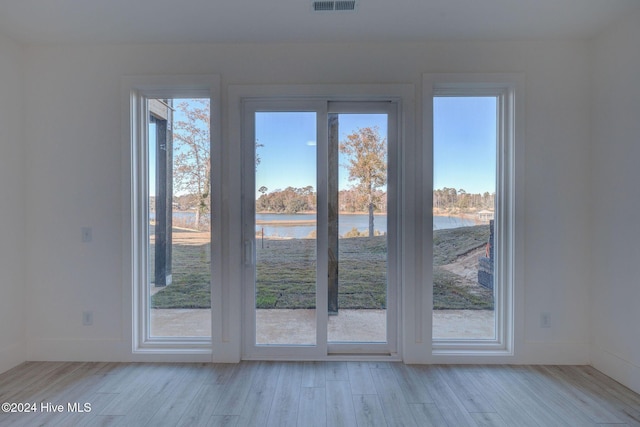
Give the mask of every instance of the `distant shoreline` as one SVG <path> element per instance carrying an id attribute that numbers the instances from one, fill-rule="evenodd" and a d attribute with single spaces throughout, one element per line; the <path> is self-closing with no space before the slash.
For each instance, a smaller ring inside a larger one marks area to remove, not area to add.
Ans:
<path id="1" fill-rule="evenodd" d="M 316 214 L 316 211 L 302 211 L 294 213 L 279 212 L 261 211 L 256 211 L 256 214 L 267 215 L 311 215 Z M 338 215 L 368 215 L 368 212 L 364 211 L 364 212 L 357 211 L 355 212 L 351 212 L 341 211 Z M 375 212 L 373 216 L 385 216 L 388 214 L 379 212 Z"/>
<path id="2" fill-rule="evenodd" d="M 433 216 L 452 218 L 457 218 L 474 221 L 480 223 L 483 221 L 478 221 L 476 213 L 460 213 L 440 212 L 434 211 Z M 299 215 L 313 215 L 317 213 L 314 211 L 305 211 L 293 213 L 261 211 L 257 211 L 256 214 L 265 215 L 280 215 L 284 216 Z M 339 212 L 340 217 L 350 215 L 354 216 L 359 215 L 368 215 L 368 212 Z M 373 216 L 385 216 L 388 214 L 376 212 Z M 297 220 L 282 220 L 286 222 L 296 222 Z M 268 220 L 268 222 L 277 222 L 280 220 Z M 298 220 L 301 221 L 307 221 L 305 220 Z"/>
<path id="3" fill-rule="evenodd" d="M 316 220 L 255 220 L 256 225 L 280 225 L 311 226 L 316 224 Z"/>

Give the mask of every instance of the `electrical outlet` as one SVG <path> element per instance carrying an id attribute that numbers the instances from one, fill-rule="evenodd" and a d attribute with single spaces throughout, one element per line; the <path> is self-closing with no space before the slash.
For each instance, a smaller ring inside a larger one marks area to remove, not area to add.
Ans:
<path id="1" fill-rule="evenodd" d="M 82 316 L 82 322 L 83 326 L 92 326 L 93 324 L 93 312 L 91 311 L 83 311 Z"/>
<path id="2" fill-rule="evenodd" d="M 540 318 L 540 327 L 543 328 L 551 328 L 551 314 L 549 313 L 541 313 Z"/>

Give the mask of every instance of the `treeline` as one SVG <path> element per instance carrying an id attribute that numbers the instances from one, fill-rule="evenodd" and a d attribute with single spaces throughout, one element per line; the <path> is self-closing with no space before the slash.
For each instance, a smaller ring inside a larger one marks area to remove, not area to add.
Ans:
<path id="1" fill-rule="evenodd" d="M 256 210 L 260 212 L 282 213 L 293 214 L 301 212 L 315 212 L 317 207 L 316 205 L 317 201 L 316 194 L 312 186 L 299 188 L 289 187 L 283 190 L 276 190 L 267 194 L 263 187 L 260 192 L 262 193 L 256 202 Z M 368 212 L 368 196 L 356 190 L 352 189 L 350 190 L 343 190 L 339 192 L 339 210 L 342 212 Z M 374 212 L 379 213 L 386 213 L 386 193 L 379 191 L 375 191 L 374 198 Z"/>
<path id="2" fill-rule="evenodd" d="M 301 212 L 316 212 L 316 193 L 311 185 L 302 188 L 288 187 L 283 190 L 276 190 L 268 194 L 263 186 L 260 197 L 256 200 L 256 210 L 260 212 L 282 213 L 293 214 Z M 477 211 L 485 209 L 492 211 L 495 207 L 495 193 L 467 193 L 464 189 L 444 188 L 433 191 L 433 207 L 438 210 L 449 212 L 460 212 Z M 344 212 L 368 212 L 368 196 L 354 189 L 339 191 L 339 211 Z M 374 197 L 374 212 L 379 213 L 386 213 L 386 192 L 377 190 Z"/>
<path id="3" fill-rule="evenodd" d="M 433 208 L 441 211 L 454 212 L 476 211 L 485 209 L 490 210 L 494 210 L 495 206 L 495 193 L 483 192 L 485 193 L 468 193 L 463 189 L 459 189 L 444 187 L 444 188 L 433 191 Z"/>
<path id="4" fill-rule="evenodd" d="M 187 211 L 196 210 L 203 202 L 206 208 L 206 212 L 208 212 L 210 207 L 210 199 L 207 194 L 207 198 L 203 201 L 201 197 L 196 194 L 186 194 L 178 196 L 173 195 L 173 211 Z M 155 211 L 155 196 L 149 196 L 149 207 L 151 212 Z"/>
<path id="5" fill-rule="evenodd" d="M 259 191 L 263 194 L 256 200 L 256 210 L 260 212 L 287 213 L 291 214 L 300 212 L 316 210 L 316 196 L 312 185 L 300 188 L 288 187 L 283 190 L 276 190 L 270 193 L 266 193 L 266 190 L 263 186 Z"/>
<path id="6" fill-rule="evenodd" d="M 339 192 L 339 211 L 351 213 L 360 212 L 368 212 L 368 194 L 363 194 L 356 190 L 351 189 L 349 190 L 343 190 Z M 373 204 L 375 213 L 387 213 L 386 193 L 379 190 L 374 190 L 372 193 Z"/>
<path id="7" fill-rule="evenodd" d="M 185 194 L 173 197 L 174 207 L 178 210 L 183 211 L 194 210 L 198 208 L 203 201 L 201 197 L 196 194 Z M 210 199 L 207 194 L 204 201 L 206 208 L 205 212 L 209 212 L 210 204 Z"/>

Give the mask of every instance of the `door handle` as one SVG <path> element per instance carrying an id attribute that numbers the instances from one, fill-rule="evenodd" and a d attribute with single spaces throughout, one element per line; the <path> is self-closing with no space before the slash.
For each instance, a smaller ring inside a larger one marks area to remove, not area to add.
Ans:
<path id="1" fill-rule="evenodd" d="M 254 249 L 254 243 L 252 239 L 246 239 L 244 242 L 244 260 L 245 266 L 250 267 L 248 266 L 253 266 L 255 262 L 254 260 L 255 256 Z"/>

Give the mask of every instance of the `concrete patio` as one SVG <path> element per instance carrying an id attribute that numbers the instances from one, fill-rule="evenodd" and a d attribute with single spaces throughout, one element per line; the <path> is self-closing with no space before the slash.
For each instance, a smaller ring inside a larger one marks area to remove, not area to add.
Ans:
<path id="1" fill-rule="evenodd" d="M 256 310 L 257 328 L 257 344 L 308 344 L 315 342 L 315 310 L 267 309 Z M 328 333 L 330 341 L 337 342 L 357 341 L 362 342 L 384 342 L 384 331 L 386 327 L 385 310 L 346 310 L 340 310 L 338 315 L 329 317 Z M 436 310 L 433 314 L 433 338 L 494 338 L 494 312 L 489 310 Z M 210 309 L 151 309 L 151 336 L 174 337 L 194 336 L 196 337 L 211 336 L 211 324 Z"/>

